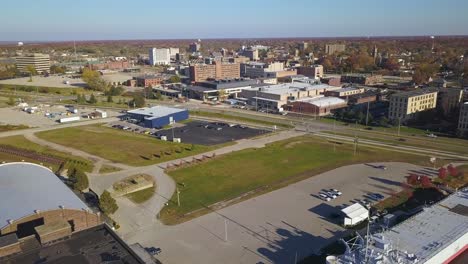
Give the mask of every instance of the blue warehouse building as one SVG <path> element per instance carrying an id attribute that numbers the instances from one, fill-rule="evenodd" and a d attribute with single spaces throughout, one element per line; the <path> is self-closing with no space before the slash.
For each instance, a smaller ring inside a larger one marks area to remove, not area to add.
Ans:
<path id="1" fill-rule="evenodd" d="M 189 118 L 189 113 L 187 109 L 183 109 L 175 108 L 160 106 L 152 106 L 154 107 L 149 107 L 132 110 L 127 112 L 129 118 L 138 120 L 140 122 L 144 123 L 144 126 L 150 128 L 160 128 L 167 125 L 177 122 L 185 120 Z"/>

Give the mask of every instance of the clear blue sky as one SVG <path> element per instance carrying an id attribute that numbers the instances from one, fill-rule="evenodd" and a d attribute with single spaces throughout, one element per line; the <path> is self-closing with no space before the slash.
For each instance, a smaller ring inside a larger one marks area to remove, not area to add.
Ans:
<path id="1" fill-rule="evenodd" d="M 126 39 L 206 38 L 244 38 L 281 37 L 316 37 L 361 36 L 426 35 L 468 35 L 468 0 L 241 0 L 55 0 L 13 0 L 0 3 L 0 41 L 55 40 Z"/>

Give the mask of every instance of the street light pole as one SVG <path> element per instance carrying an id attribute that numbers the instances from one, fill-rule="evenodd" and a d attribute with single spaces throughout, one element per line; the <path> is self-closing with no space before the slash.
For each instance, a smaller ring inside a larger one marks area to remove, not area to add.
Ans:
<path id="1" fill-rule="evenodd" d="M 399 117 L 398 120 L 398 136 L 400 136 L 401 122 L 401 117 Z"/>
<path id="2" fill-rule="evenodd" d="M 370 102 L 368 102 L 367 106 L 366 121 L 366 126 L 368 126 L 368 122 L 369 112 L 369 106 Z"/>
<path id="3" fill-rule="evenodd" d="M 228 240 L 227 225 L 227 219 L 224 219 L 225 231 L 225 242 L 229 241 Z"/>
<path id="4" fill-rule="evenodd" d="M 178 205 L 180 208 L 180 192 L 178 188 L 176 189 L 177 193 L 177 199 Z"/>

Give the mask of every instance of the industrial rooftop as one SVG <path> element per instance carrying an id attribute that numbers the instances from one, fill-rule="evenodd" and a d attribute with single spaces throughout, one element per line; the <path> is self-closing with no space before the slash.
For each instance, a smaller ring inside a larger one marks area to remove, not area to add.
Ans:
<path id="1" fill-rule="evenodd" d="M 321 107 L 331 106 L 339 104 L 345 104 L 346 102 L 345 100 L 335 97 L 310 97 L 308 98 L 303 98 L 296 101 L 300 102 L 304 102 L 308 103 Z"/>
<path id="2" fill-rule="evenodd" d="M 29 215 L 34 214 L 36 210 L 44 211 L 62 208 L 81 209 L 88 209 L 87 205 L 80 200 L 50 169 L 36 164 L 23 162 L 10 163 L 0 164 L 0 228 L 9 224 L 8 220 L 16 220 Z"/>
<path id="3" fill-rule="evenodd" d="M 278 94 L 280 95 L 289 93 L 293 91 L 306 90 L 319 90 L 323 89 L 330 90 L 335 90 L 340 88 L 336 87 L 330 86 L 326 84 L 312 84 L 306 83 L 296 82 L 294 83 L 288 83 L 273 85 L 251 88 L 250 89 L 273 94 Z"/>
<path id="4" fill-rule="evenodd" d="M 450 245 L 468 234 L 468 187 L 450 196 L 438 203 L 426 208 L 420 213 L 414 216 L 386 231 L 373 235 L 367 251 L 369 263 L 394 263 L 392 262 L 378 262 L 383 259 L 389 259 L 398 256 L 399 263 L 424 263 Z M 362 259 L 366 254 L 365 245 L 359 249 L 350 254 L 343 255 L 338 263 L 356 263 L 352 261 Z"/>
<path id="5" fill-rule="evenodd" d="M 127 113 L 133 114 L 137 114 L 142 115 L 147 117 L 144 118 L 150 118 L 148 119 L 161 117 L 169 115 L 183 111 L 186 111 L 183 109 L 176 108 L 161 106 L 155 106 L 151 107 L 147 107 L 128 111 Z"/>

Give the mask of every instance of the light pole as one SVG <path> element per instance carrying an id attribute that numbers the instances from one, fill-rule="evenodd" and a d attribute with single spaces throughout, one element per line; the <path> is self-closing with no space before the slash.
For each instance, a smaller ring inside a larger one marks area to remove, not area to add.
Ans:
<path id="1" fill-rule="evenodd" d="M 398 136 L 400 136 L 401 122 L 401 117 L 399 117 L 398 120 Z"/>
<path id="2" fill-rule="evenodd" d="M 180 192 L 178 188 L 178 186 L 176 190 L 177 192 L 177 201 L 179 208 L 180 206 Z"/>
<path id="3" fill-rule="evenodd" d="M 359 141 L 358 137 L 355 137 L 354 142 L 354 155 L 356 155 L 357 151 L 357 146 Z"/>
<path id="4" fill-rule="evenodd" d="M 225 242 L 229 241 L 228 240 L 227 225 L 227 219 L 224 219 L 225 233 Z"/>
<path id="5" fill-rule="evenodd" d="M 368 122 L 369 112 L 369 106 L 370 102 L 368 102 L 367 105 L 366 122 L 366 126 L 368 126 Z"/>

